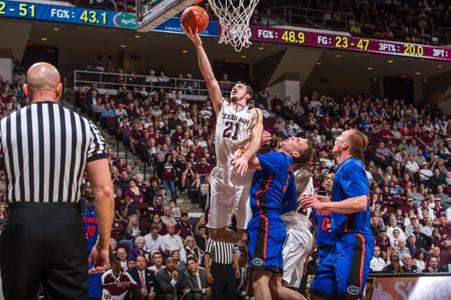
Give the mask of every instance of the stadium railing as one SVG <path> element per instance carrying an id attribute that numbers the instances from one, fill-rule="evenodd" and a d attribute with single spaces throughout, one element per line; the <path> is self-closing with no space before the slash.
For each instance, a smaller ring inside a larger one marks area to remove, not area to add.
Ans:
<path id="1" fill-rule="evenodd" d="M 266 13 L 259 13 L 263 20 L 258 25 L 270 26 L 279 25 L 286 25 L 306 27 L 311 27 L 321 29 L 325 29 L 341 31 L 347 31 L 348 25 L 348 14 L 344 13 L 340 13 L 342 20 L 333 20 L 332 15 L 338 12 L 330 12 L 326 10 L 313 9 L 288 6 L 276 6 L 274 7 L 270 7 L 265 10 Z M 329 14 L 332 18 L 328 18 Z"/>
<path id="2" fill-rule="evenodd" d="M 98 89 L 102 90 L 101 93 L 106 93 L 117 96 L 119 89 L 133 90 L 135 88 L 141 91 L 145 92 L 157 91 L 163 88 L 166 92 L 177 91 L 181 91 L 185 100 L 206 100 L 208 96 L 208 91 L 204 80 L 182 78 L 168 77 L 169 81 L 167 82 L 146 82 L 147 75 L 142 75 L 119 73 L 99 72 L 95 71 L 75 70 L 73 73 L 73 78 L 74 90 L 80 87 L 85 88 L 91 87 L 93 83 L 96 84 Z M 218 81 L 222 88 L 226 84 L 231 86 L 235 83 L 232 82 L 228 82 Z M 125 82 L 119 82 L 117 78 L 126 78 Z M 128 82 L 127 78 L 133 78 L 133 82 Z M 228 92 L 227 88 L 222 91 L 224 92 Z"/>
<path id="3" fill-rule="evenodd" d="M 329 30 L 346 32 L 350 32 L 352 23 L 350 21 L 354 18 L 351 13 L 308 8 L 288 6 L 276 6 L 269 7 L 258 13 L 258 18 L 254 18 L 254 24 L 262 26 L 283 26 L 287 25 L 292 26 L 312 28 L 323 30 Z M 392 31 L 393 35 L 389 40 L 394 40 L 405 41 L 407 38 L 412 39 L 412 37 L 420 41 L 410 41 L 413 42 L 431 43 L 438 44 L 443 44 L 451 40 L 451 28 L 445 28 L 441 27 L 438 36 L 428 33 L 422 34 L 418 33 L 414 34 L 407 34 L 403 31 Z M 366 36 L 380 38 L 385 38 L 375 33 L 383 30 L 383 28 L 374 28 L 371 26 L 368 28 L 367 24 L 359 24 L 360 32 L 357 36 Z"/>

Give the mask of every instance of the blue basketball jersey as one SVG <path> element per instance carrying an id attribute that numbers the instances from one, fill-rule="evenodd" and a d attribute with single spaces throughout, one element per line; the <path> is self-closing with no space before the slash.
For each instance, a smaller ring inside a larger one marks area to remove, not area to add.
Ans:
<path id="1" fill-rule="evenodd" d="M 96 219 L 94 206 L 86 206 L 86 212 L 82 217 L 84 224 L 85 231 L 85 235 L 87 240 L 87 250 L 89 254 L 95 245 L 97 241 L 98 233 L 98 225 Z M 93 297 L 95 298 L 102 297 L 102 291 L 101 278 L 102 274 L 88 274 L 88 297 Z M 88 266 L 89 270 L 93 265 L 92 264 Z"/>
<path id="2" fill-rule="evenodd" d="M 82 216 L 84 224 L 85 231 L 85 235 L 87 242 L 87 247 L 88 253 L 90 253 L 92 248 L 93 248 L 97 241 L 98 233 L 98 225 L 96 219 L 94 206 L 86 206 L 86 211 L 84 215 Z"/>
<path id="3" fill-rule="evenodd" d="M 358 159 L 351 157 L 344 162 L 337 168 L 332 189 L 332 201 L 336 202 L 355 197 L 362 196 L 369 196 L 369 184 L 367 175 L 363 163 Z M 344 233 L 354 233 L 371 234 L 370 223 L 370 212 L 368 207 L 366 211 L 349 214 L 332 213 L 331 219 L 332 227 L 332 232 L 337 235 L 340 235 Z M 365 202 L 369 200 L 361 200 Z"/>
<path id="4" fill-rule="evenodd" d="M 294 163 L 292 158 L 286 154 L 278 152 L 271 152 L 257 155 L 262 169 L 255 172 L 250 194 L 250 203 L 252 211 L 254 217 L 264 213 L 275 213 L 279 214 L 289 210 L 295 210 L 297 207 L 297 193 L 293 175 Z M 283 203 L 288 201 L 288 204 Z"/>
<path id="5" fill-rule="evenodd" d="M 313 209 L 313 221 L 317 226 L 315 239 L 316 243 L 319 247 L 324 246 L 335 246 L 337 240 L 331 229 L 332 225 L 331 224 L 331 215 L 332 215 L 331 211 L 325 210 L 319 210 Z"/>

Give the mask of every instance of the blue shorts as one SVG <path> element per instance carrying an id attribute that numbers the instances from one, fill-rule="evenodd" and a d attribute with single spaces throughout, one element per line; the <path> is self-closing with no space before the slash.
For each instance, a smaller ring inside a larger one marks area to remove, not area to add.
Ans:
<path id="1" fill-rule="evenodd" d="M 335 299 L 337 294 L 336 287 L 336 278 L 334 265 L 335 255 L 335 247 L 318 247 L 318 259 L 317 270 L 314 279 L 311 283 L 310 288 L 311 293 L 320 296 L 325 299 Z"/>
<path id="2" fill-rule="evenodd" d="M 362 295 L 370 269 L 370 262 L 373 256 L 374 244 L 374 237 L 371 235 L 365 235 L 357 233 L 347 234 L 340 237 L 335 249 L 335 265 L 337 285 L 337 295 L 345 295 L 349 299 L 356 299 Z"/>
<path id="3" fill-rule="evenodd" d="M 374 237 L 371 235 L 365 235 L 357 234 L 346 234 L 340 237 L 336 245 L 335 250 L 319 250 L 318 256 L 319 258 L 319 263 L 314 280 L 311 285 L 312 293 L 321 296 L 326 299 L 342 299 L 345 295 L 347 299 L 357 299 L 362 295 L 370 268 L 370 261 L 373 255 L 374 245 Z"/>
<path id="4" fill-rule="evenodd" d="M 249 253 L 249 266 L 255 270 L 264 270 L 279 273 L 283 272 L 283 259 L 282 252 L 286 236 L 285 225 L 281 219 L 277 216 L 271 217 L 268 216 L 263 219 L 259 216 L 252 218 L 248 225 L 249 245 L 248 243 Z"/>

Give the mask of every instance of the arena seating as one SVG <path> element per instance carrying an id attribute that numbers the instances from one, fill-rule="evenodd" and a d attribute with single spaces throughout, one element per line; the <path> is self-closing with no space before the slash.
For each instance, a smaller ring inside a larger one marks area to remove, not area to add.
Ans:
<path id="1" fill-rule="evenodd" d="M 451 217 L 451 175 L 449 162 L 451 141 L 448 116 L 430 106 L 407 103 L 402 99 L 378 99 L 372 96 L 344 94 L 340 99 L 335 99 L 324 93 L 314 92 L 299 99 L 280 99 L 265 90 L 256 92 L 250 105 L 261 107 L 265 115 L 264 128 L 273 133 L 273 142 L 262 147 L 261 152 L 275 148 L 283 137 L 294 135 L 304 136 L 313 140 L 317 155 L 315 162 L 310 166 L 316 191 L 325 191 L 324 177 L 336 167 L 331 152 L 334 139 L 345 129 L 358 128 L 367 134 L 370 140 L 365 161 L 371 184 L 371 197 L 372 227 L 381 251 L 382 264 L 372 263 L 375 272 L 409 272 L 411 263 L 422 269 L 428 269 L 431 257 L 439 258 L 438 271 L 446 271 L 450 242 L 449 222 Z M 116 213 L 112 234 L 118 259 L 124 261 L 121 248 L 126 250 L 125 260 L 132 259 L 136 252 L 149 254 L 149 267 L 153 264 L 151 252 L 136 248 L 137 237 L 148 235 L 153 225 L 157 227 L 161 236 L 167 233 L 166 226 L 175 221 L 177 233 L 183 238 L 194 234 L 201 254 L 205 249 L 204 218 L 187 220 L 182 218 L 183 211 L 177 206 L 177 200 L 183 193 L 192 202 L 204 207 L 208 189 L 208 174 L 215 164 L 214 144 L 213 139 L 215 118 L 209 101 L 189 99 L 190 94 L 172 93 L 179 86 L 169 84 L 164 88 L 141 91 L 127 87 L 128 78 L 133 78 L 137 74 L 123 74 L 125 81 L 119 83 L 115 94 L 101 94 L 96 84 L 87 89 L 75 89 L 74 94 L 75 102 L 87 116 L 102 126 L 144 161 L 154 164 L 157 176 L 144 183 L 142 174 L 135 174 L 122 158 L 115 157 L 109 150 L 113 180 L 115 187 L 115 207 Z M 1 117 L 29 103 L 20 86 L 1 80 Z M 0 228 L 7 214 L 5 178 L 1 179 Z M 393 268 L 394 260 L 407 252 L 415 259 L 401 263 L 405 268 Z M 167 251 L 160 249 L 164 255 L 172 255 Z M 222 85 L 229 89 L 230 82 Z"/>
<path id="2" fill-rule="evenodd" d="M 422 1 L 407 1 L 403 0 L 397 1 L 347 1 L 339 0 L 329 1 L 325 0 L 319 1 L 305 1 L 287 0 L 283 1 L 267 0 L 261 0 L 252 19 L 252 24 L 265 26 L 274 25 L 289 25 L 327 30 L 328 29 L 349 32 L 353 35 L 426 44 L 449 44 L 451 37 L 450 29 L 451 25 L 451 7 L 449 3 L 430 0 Z M 120 11 L 135 12 L 134 1 L 124 0 L 117 1 L 109 0 L 73 0 L 74 5 L 91 6 L 107 9 L 114 9 Z M 209 13 L 211 18 L 215 17 L 205 0 L 201 5 L 205 7 Z"/>
<path id="3" fill-rule="evenodd" d="M 272 145 L 263 147 L 261 151 L 266 151 L 278 144 L 281 138 L 294 134 L 310 137 L 314 142 L 318 158 L 312 166 L 315 188 L 319 191 L 324 190 L 323 178 L 335 168 L 331 152 L 334 138 L 347 128 L 358 128 L 367 134 L 370 139 L 370 145 L 365 154 L 368 174 L 371 179 L 372 195 L 371 205 L 373 228 L 376 235 L 382 230 L 391 232 L 390 228 L 398 227 L 405 238 L 412 257 L 416 257 L 419 251 L 425 249 L 425 262 L 437 246 L 444 251 L 444 240 L 450 235 L 446 228 L 446 221 L 451 212 L 449 157 L 449 149 L 448 116 L 431 107 L 410 104 L 401 99 L 379 99 L 369 96 L 355 96 L 346 95 L 341 99 L 335 99 L 325 94 L 314 92 L 300 100 L 282 100 L 264 91 L 259 91 L 250 104 L 263 108 L 265 116 L 265 129 L 273 133 L 274 140 Z M 142 158 L 156 163 L 158 176 L 168 190 L 175 186 L 178 191 L 187 192 L 191 201 L 201 202 L 206 175 L 215 163 L 212 135 L 214 131 L 214 117 L 209 102 L 182 100 L 178 100 L 161 90 L 152 92 L 146 97 L 139 93 L 124 92 L 113 98 L 98 94 L 95 87 L 83 92 L 77 92 L 76 97 L 79 103 L 123 142 L 130 146 L 130 150 Z M 118 117 L 112 115 L 106 118 L 102 116 L 105 97 L 118 107 L 124 107 L 128 116 Z M 421 240 L 412 238 L 414 217 L 421 225 Z M 399 249 L 394 243 L 392 247 L 384 248 L 381 255 L 388 261 L 390 256 Z M 91 106 L 93 96 L 100 101 L 98 105 Z M 123 167 L 116 167 L 112 173 L 121 173 Z M 427 225 L 430 217 L 433 225 Z M 395 225 L 389 221 L 396 218 Z"/>

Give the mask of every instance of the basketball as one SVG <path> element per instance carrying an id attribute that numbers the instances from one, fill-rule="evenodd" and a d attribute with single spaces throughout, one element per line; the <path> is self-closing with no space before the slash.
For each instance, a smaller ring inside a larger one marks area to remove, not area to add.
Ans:
<path id="1" fill-rule="evenodd" d="M 194 33 L 195 32 L 197 28 L 198 33 L 200 33 L 204 31 L 208 26 L 209 22 L 209 17 L 207 13 L 202 7 L 196 6 L 191 6 L 184 10 L 182 14 L 181 19 L 182 24 L 186 29 L 191 28 L 191 29 Z"/>

